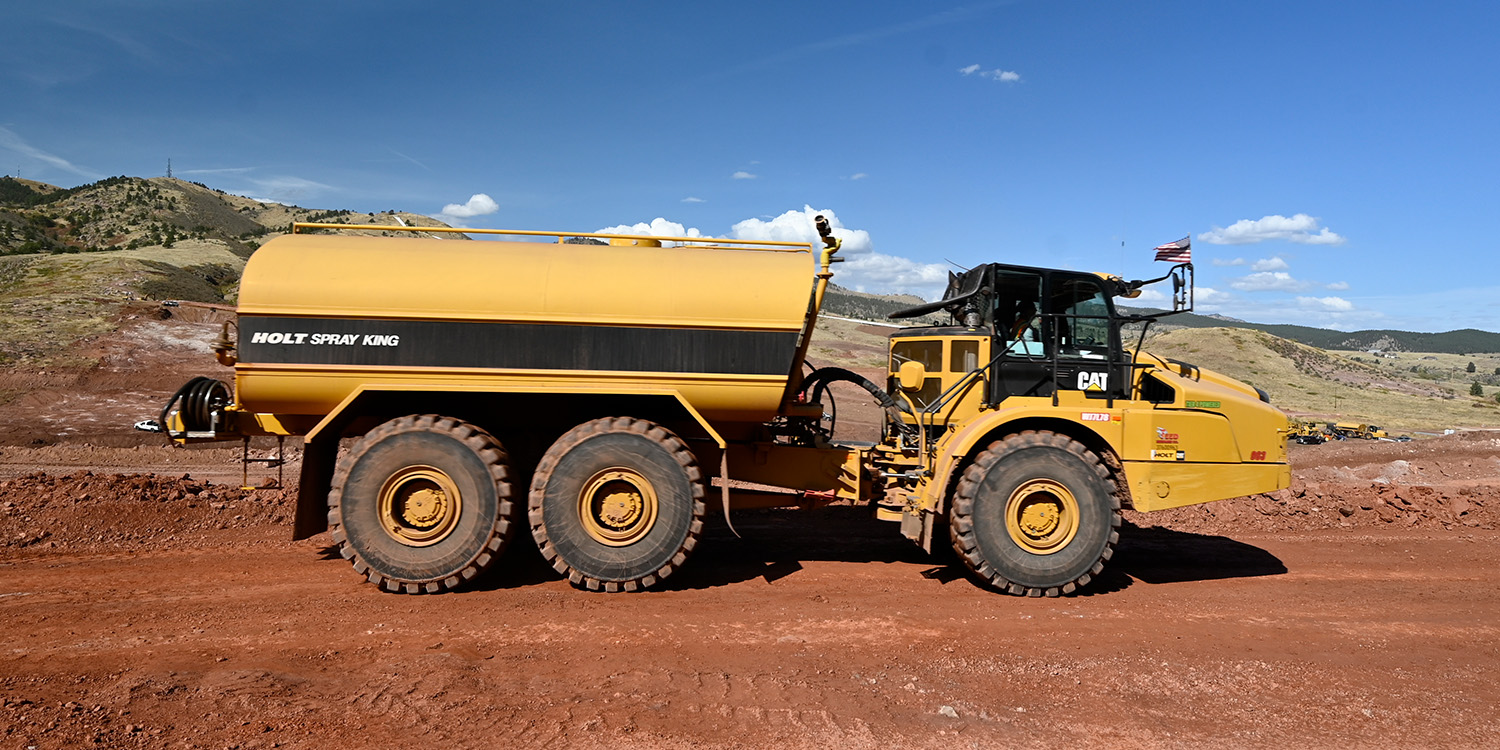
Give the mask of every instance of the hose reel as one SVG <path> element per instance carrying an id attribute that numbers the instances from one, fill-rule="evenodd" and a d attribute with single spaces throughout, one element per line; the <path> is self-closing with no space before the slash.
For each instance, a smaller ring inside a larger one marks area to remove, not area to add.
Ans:
<path id="1" fill-rule="evenodd" d="M 178 412 L 184 432 L 204 432 L 213 431 L 219 421 L 216 416 L 230 400 L 230 391 L 225 383 L 208 377 L 198 376 L 185 383 L 166 404 L 160 415 L 159 423 L 166 429 L 168 416 L 174 405 L 179 403 Z"/>

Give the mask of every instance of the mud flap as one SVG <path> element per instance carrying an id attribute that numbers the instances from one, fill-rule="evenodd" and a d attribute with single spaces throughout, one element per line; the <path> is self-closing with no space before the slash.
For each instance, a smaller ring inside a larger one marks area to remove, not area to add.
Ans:
<path id="1" fill-rule="evenodd" d="M 729 477 L 727 465 L 727 451 L 721 451 L 720 474 L 721 497 L 724 520 L 729 529 L 737 538 L 741 538 L 733 526 L 730 516 L 730 498 Z"/>
<path id="2" fill-rule="evenodd" d="M 303 455 L 293 533 L 293 541 L 309 538 L 328 529 L 328 510 L 327 501 L 336 462 L 338 445 L 337 432 L 324 431 L 303 444 Z"/>
<path id="3" fill-rule="evenodd" d="M 932 543 L 935 514 L 929 511 L 919 511 L 918 514 L 904 513 L 901 520 L 901 533 L 907 538 L 919 544 L 927 554 L 932 552 Z"/>

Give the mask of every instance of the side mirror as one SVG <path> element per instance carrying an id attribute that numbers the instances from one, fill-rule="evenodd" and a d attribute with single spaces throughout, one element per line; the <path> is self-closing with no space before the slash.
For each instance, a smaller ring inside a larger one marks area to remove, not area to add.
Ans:
<path id="1" fill-rule="evenodd" d="M 924 365 L 920 362 L 912 360 L 904 361 L 899 367 L 897 375 L 900 388 L 904 391 L 911 392 L 918 391 L 924 386 L 927 374 Z"/>

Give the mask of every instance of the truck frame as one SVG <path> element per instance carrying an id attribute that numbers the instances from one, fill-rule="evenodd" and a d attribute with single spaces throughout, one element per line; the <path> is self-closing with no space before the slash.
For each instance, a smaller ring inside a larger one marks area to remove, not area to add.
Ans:
<path id="1" fill-rule="evenodd" d="M 1181 263 L 1160 279 L 1127 282 L 1116 276 L 994 263 L 953 275 L 942 299 L 894 313 L 893 319 L 945 314 L 951 322 L 898 329 L 889 338 L 890 369 L 883 384 L 838 367 L 810 369 L 805 358 L 841 242 L 818 216 L 821 244 L 585 233 L 303 223 L 261 248 L 246 266 L 236 317 L 213 347 L 221 364 L 234 367 L 234 384 L 198 377 L 178 390 L 161 411 L 160 426 L 176 444 L 299 435 L 304 443 L 293 538 L 328 532 L 357 572 L 390 593 L 437 593 L 461 588 L 493 566 L 520 527 L 529 530 L 544 557 L 577 587 L 613 592 L 651 589 L 682 567 L 698 544 L 711 503 L 729 520 L 731 509 L 847 502 L 866 504 L 927 551 L 946 541 L 977 580 L 999 592 L 1033 596 L 1070 594 L 1098 576 L 1118 543 L 1122 509 L 1151 511 L 1280 489 L 1288 485 L 1287 419 L 1261 390 L 1200 367 L 1139 351 L 1147 326 L 1160 316 L 1192 310 L 1192 265 Z M 824 399 L 836 381 L 861 387 L 886 410 L 879 441 L 838 440 L 825 422 Z M 1113 303 L 1161 280 L 1173 283 L 1173 311 L 1124 314 Z M 505 234 L 507 243 L 330 235 L 330 231 Z"/>

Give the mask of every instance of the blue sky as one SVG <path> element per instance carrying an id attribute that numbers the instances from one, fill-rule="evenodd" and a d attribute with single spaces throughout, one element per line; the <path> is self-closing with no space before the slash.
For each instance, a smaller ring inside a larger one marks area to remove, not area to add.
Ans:
<path id="1" fill-rule="evenodd" d="M 0 171 L 69 187 L 111 175 L 159 176 L 171 157 L 175 175 L 232 192 L 318 208 L 415 211 L 467 226 L 585 231 L 640 224 L 717 236 L 806 236 L 809 211 L 830 211 L 845 231 L 849 257 L 835 281 L 868 291 L 937 292 L 948 268 L 994 261 L 1106 271 L 1137 278 L 1160 274 L 1151 247 L 1192 235 L 1200 309 L 1261 322 L 1435 331 L 1469 327 L 1500 331 L 1494 236 L 1500 145 L 1499 61 L 1490 48 L 1500 15 L 1495 3 L 1293 2 L 654 3 L 638 2 L 476 3 L 60 2 L 8 6 L 0 30 Z"/>

